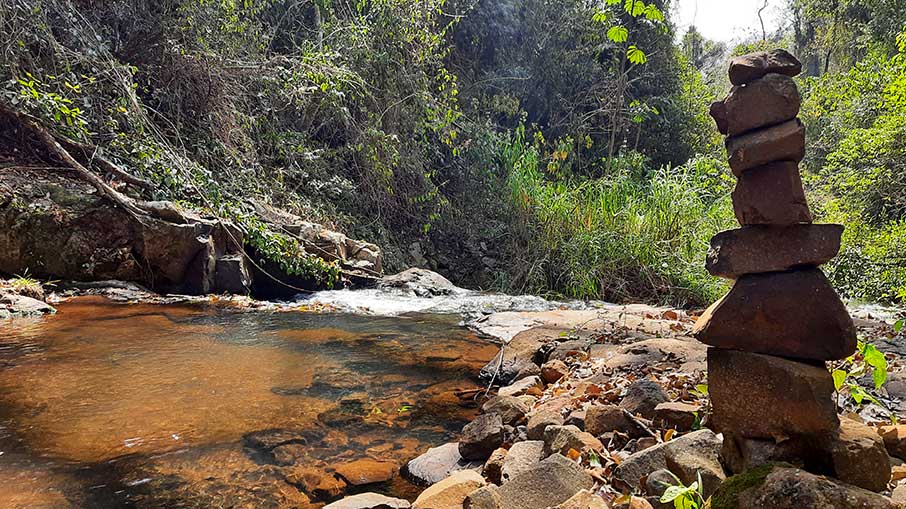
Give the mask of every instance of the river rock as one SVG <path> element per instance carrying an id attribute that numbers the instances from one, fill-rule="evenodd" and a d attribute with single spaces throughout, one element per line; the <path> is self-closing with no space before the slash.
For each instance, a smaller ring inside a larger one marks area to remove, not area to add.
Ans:
<path id="1" fill-rule="evenodd" d="M 819 360 L 833 360 L 846 358 L 856 351 L 856 331 L 848 311 L 820 269 L 811 268 L 794 271 L 740 276 L 727 295 L 713 305 L 698 319 L 692 334 L 700 341 L 710 346 L 796 358 Z"/>
<path id="2" fill-rule="evenodd" d="M 516 397 L 526 395 L 540 396 L 543 392 L 544 388 L 544 384 L 539 376 L 531 376 L 529 377 L 520 379 L 516 381 L 511 385 L 499 389 L 498 394 L 499 396 L 510 397 Z"/>
<path id="3" fill-rule="evenodd" d="M 741 174 L 736 187 L 732 194 L 732 200 L 735 216 L 742 226 L 759 224 L 782 225 L 813 222 L 806 198 L 797 163 L 790 161 L 780 161 L 753 168 Z"/>
<path id="4" fill-rule="evenodd" d="M 739 177 L 746 171 L 762 166 L 775 161 L 791 161 L 798 162 L 803 159 L 805 148 L 805 130 L 804 125 L 796 119 L 778 125 L 727 139 L 726 145 L 729 156 L 729 164 L 734 174 Z"/>
<path id="5" fill-rule="evenodd" d="M 792 78 L 781 74 L 770 73 L 743 86 L 734 86 L 724 101 L 725 128 L 722 133 L 731 136 L 736 136 L 755 129 L 778 124 L 796 118 L 800 108 L 801 100 L 798 89 Z M 718 122 L 718 127 L 721 127 L 722 122 Z"/>
<path id="6" fill-rule="evenodd" d="M 839 424 L 833 399 L 834 389 L 831 375 L 823 365 L 814 365 L 773 356 L 716 348 L 708 350 L 709 392 L 713 409 L 713 425 L 717 430 L 752 438 L 768 438 L 799 435 L 811 436 L 834 432 Z"/>
<path id="7" fill-rule="evenodd" d="M 707 269 L 713 275 L 736 280 L 740 275 L 785 271 L 806 266 L 819 266 L 831 260 L 839 251 L 843 229 L 842 225 L 824 224 L 818 225 L 803 224 L 786 226 L 750 226 L 739 229 L 720 232 L 712 238 L 707 260 Z"/>
<path id="8" fill-rule="evenodd" d="M 387 461 L 380 461 L 369 459 L 362 459 L 339 465 L 336 468 L 336 473 L 346 480 L 347 483 L 353 486 L 360 486 L 384 482 L 391 480 L 399 472 L 399 467 L 396 463 Z"/>
<path id="9" fill-rule="evenodd" d="M 902 459 L 906 458 L 906 425 L 900 424 L 883 426 L 878 428 L 878 433 L 882 438 L 886 449 L 889 455 Z"/>
<path id="10" fill-rule="evenodd" d="M 418 268 L 411 268 L 394 275 L 384 277 L 380 282 L 380 286 L 384 288 L 390 288 L 401 289 L 412 293 L 418 296 L 426 296 L 424 297 L 459 294 L 468 292 L 465 290 L 457 287 L 445 277 L 435 272 L 429 270 Z"/>
<path id="11" fill-rule="evenodd" d="M 466 470 L 452 473 L 449 477 L 427 489 L 418 496 L 412 505 L 412 509 L 462 509 L 467 496 L 476 490 L 486 485 L 484 478 L 475 471 Z"/>
<path id="12" fill-rule="evenodd" d="M 504 435 L 504 428 L 502 420 L 499 414 L 481 414 L 463 428 L 459 444 L 459 453 L 463 458 L 471 460 L 484 460 L 503 443 Z"/>
<path id="13" fill-rule="evenodd" d="M 53 307 L 42 301 L 34 298 L 14 293 L 5 293 L 0 290 L 0 319 L 7 319 L 17 317 L 36 317 L 55 313 L 57 311 Z"/>
<path id="14" fill-rule="evenodd" d="M 341 495 L 347 487 L 347 483 L 341 479 L 325 472 L 308 464 L 287 468 L 283 471 L 285 480 L 289 483 L 298 486 L 306 493 L 318 500 L 328 500 L 333 499 Z"/>
<path id="15" fill-rule="evenodd" d="M 505 460 L 508 453 L 507 449 L 499 448 L 492 452 L 482 468 L 482 475 L 490 482 L 497 485 L 501 484 L 502 476 L 502 471 Z"/>
<path id="16" fill-rule="evenodd" d="M 441 446 L 429 449 L 428 451 L 407 463 L 403 470 L 403 475 L 409 480 L 415 484 L 422 486 L 434 484 L 448 477 L 450 473 L 461 470 L 481 469 L 482 463 L 464 459 L 459 452 L 459 445 L 455 443 L 448 443 Z"/>
<path id="17" fill-rule="evenodd" d="M 640 415 L 646 418 L 652 418 L 655 412 L 655 408 L 660 404 L 669 401 L 669 397 L 660 384 L 652 380 L 646 379 L 642 379 L 634 382 L 627 387 L 627 392 L 620 403 L 620 407 L 624 408 L 634 415 Z"/>
<path id="18" fill-rule="evenodd" d="M 616 405 L 605 405 L 593 404 L 585 411 L 585 427 L 586 431 L 597 437 L 609 432 L 617 431 L 627 435 L 631 438 L 639 438 L 648 436 L 652 436 L 652 432 L 637 419 L 628 411 Z"/>
<path id="19" fill-rule="evenodd" d="M 530 365 L 537 365 L 536 360 L 539 350 L 551 341 L 551 337 L 556 337 L 560 332 L 542 328 L 537 328 L 524 331 L 515 335 L 509 343 L 505 345 L 495 357 L 483 367 L 480 373 L 481 379 L 487 381 L 494 380 L 497 384 L 506 385 L 515 380 L 518 374 Z"/>
<path id="20" fill-rule="evenodd" d="M 595 483 L 592 479 L 579 464 L 559 454 L 554 454 L 528 470 L 524 471 L 516 476 L 499 488 L 498 493 L 500 497 L 500 508 L 511 509 L 545 509 L 556 506 L 568 500 L 581 490 L 591 489 Z"/>
<path id="21" fill-rule="evenodd" d="M 719 459 L 719 453 L 710 448 L 705 455 L 700 451 L 679 447 L 675 447 L 668 450 L 666 456 L 667 469 L 678 477 L 683 484 L 687 486 L 701 479 L 701 487 L 704 498 L 707 499 L 720 485 L 727 478 Z"/>
<path id="22" fill-rule="evenodd" d="M 681 402 L 666 402 L 658 405 L 655 409 L 655 413 L 653 421 L 653 426 L 664 429 L 674 429 L 681 432 L 690 431 L 697 421 L 701 416 L 701 406 L 697 404 L 692 404 Z"/>
<path id="23" fill-rule="evenodd" d="M 406 509 L 410 508 L 410 503 L 405 500 L 388 497 L 377 493 L 364 493 L 346 497 L 341 500 L 334 502 L 323 507 L 323 509 Z"/>
<path id="24" fill-rule="evenodd" d="M 468 495 L 463 505 L 463 509 L 499 509 L 500 505 L 500 498 L 498 486 L 493 485 L 486 485 L 474 491 Z"/>
<path id="25" fill-rule="evenodd" d="M 482 413 L 496 413 L 500 415 L 504 424 L 509 425 L 515 425 L 522 424 L 525 420 L 526 415 L 531 409 L 531 405 L 527 402 L 517 397 L 511 396 L 497 396 L 487 401 L 482 407 Z"/>
<path id="26" fill-rule="evenodd" d="M 641 480 L 650 473 L 660 469 L 668 469 L 668 456 L 693 455 L 701 458 L 701 464 L 713 464 L 719 461 L 719 452 L 721 448 L 721 438 L 709 429 L 703 429 L 648 448 L 631 455 L 622 462 L 614 471 L 614 484 L 621 488 L 638 489 L 641 485 Z"/>
<path id="27" fill-rule="evenodd" d="M 541 368 L 541 375 L 544 381 L 548 383 L 555 383 L 565 376 L 569 374 L 569 367 L 561 360 L 555 359 L 545 363 Z"/>
<path id="28" fill-rule="evenodd" d="M 778 509 L 827 508 L 842 509 L 896 509 L 895 504 L 888 498 L 869 491 L 794 468 L 768 465 L 729 478 L 714 494 L 706 507 L 712 509 L 761 509 L 765 508 Z"/>
<path id="29" fill-rule="evenodd" d="M 771 73 L 794 77 L 800 74 L 802 70 L 802 66 L 798 59 L 784 49 L 776 49 L 771 51 L 751 53 L 733 58 L 730 63 L 729 76 L 731 83 L 738 86 L 757 80 Z"/>
<path id="30" fill-rule="evenodd" d="M 582 490 L 565 502 L 556 507 L 559 509 L 610 509 L 609 505 L 599 496 L 588 490 Z"/>
<path id="31" fill-rule="evenodd" d="M 527 437 L 531 440 L 539 440 L 543 439 L 545 429 L 549 426 L 558 426 L 564 424 L 564 419 L 559 409 L 540 409 L 535 411 L 529 418 L 527 426 Z"/>
<path id="32" fill-rule="evenodd" d="M 603 444 L 595 437 L 589 433 L 585 432 L 574 426 L 548 426 L 544 432 L 544 451 L 543 456 L 546 457 L 556 453 L 567 455 L 571 449 L 581 453 L 589 450 L 599 452 L 603 449 Z"/>
<path id="33" fill-rule="evenodd" d="M 512 445 L 505 458 L 501 472 L 501 482 L 505 483 L 521 473 L 530 469 L 540 462 L 544 457 L 544 447 L 545 443 L 542 441 L 524 441 Z"/>
<path id="34" fill-rule="evenodd" d="M 840 427 L 833 436 L 828 445 L 831 464 L 835 477 L 844 480 L 848 483 L 872 491 L 879 492 L 885 490 L 891 478 L 890 458 L 886 451 L 882 437 L 873 428 L 850 419 L 845 418 L 840 420 Z"/>
<path id="35" fill-rule="evenodd" d="M 769 464 L 783 462 L 802 467 L 807 457 L 814 466 L 815 448 L 801 437 L 785 438 L 779 441 L 772 438 L 768 439 L 748 438 L 729 431 L 723 433 L 724 439 L 720 455 L 722 463 L 730 473 L 737 474 Z"/>

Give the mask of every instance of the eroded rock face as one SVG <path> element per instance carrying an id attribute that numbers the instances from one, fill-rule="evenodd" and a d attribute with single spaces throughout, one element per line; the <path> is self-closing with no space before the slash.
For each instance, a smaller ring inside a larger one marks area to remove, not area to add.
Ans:
<path id="1" fill-rule="evenodd" d="M 746 171 L 777 161 L 790 161 L 799 162 L 804 158 L 805 148 L 805 127 L 799 120 L 795 119 L 775 126 L 748 133 L 740 136 L 728 138 L 726 142 L 730 166 L 734 174 L 738 177 Z"/>
<path id="2" fill-rule="evenodd" d="M 781 49 L 777 49 L 767 52 L 757 52 L 737 57 L 731 60 L 729 71 L 730 82 L 734 85 L 743 85 L 763 77 L 771 72 L 787 76 L 794 77 L 801 73 L 802 65 L 791 53 Z"/>
<path id="3" fill-rule="evenodd" d="M 790 76 L 774 73 L 770 73 L 760 78 L 749 82 L 742 86 L 733 87 L 724 102 L 726 113 L 726 128 L 722 133 L 731 136 L 736 136 L 752 130 L 781 123 L 795 118 L 799 112 L 801 100 L 797 86 Z"/>
<path id="4" fill-rule="evenodd" d="M 819 360 L 844 359 L 856 351 L 856 332 L 850 315 L 824 274 L 818 269 L 805 269 L 787 272 L 745 275 L 738 279 L 729 293 L 709 308 L 696 323 L 693 333 L 698 340 L 710 346 L 796 358 Z"/>
<path id="5" fill-rule="evenodd" d="M 835 406 L 832 396 L 834 392 L 832 377 L 824 366 L 804 363 L 773 356 L 716 348 L 708 350 L 709 391 L 714 412 L 714 426 L 717 430 L 752 438 L 770 438 L 797 435 L 813 436 L 833 433 L 839 425 Z"/>
<path id="6" fill-rule="evenodd" d="M 816 267 L 829 261 L 839 252 L 843 230 L 842 225 L 816 225 L 805 224 L 788 226 L 753 226 L 721 232 L 712 238 L 706 266 L 708 271 L 713 275 L 733 279 L 749 274 L 786 271 L 799 267 L 807 266 Z"/>
<path id="7" fill-rule="evenodd" d="M 781 161 L 753 168 L 741 174 L 736 187 L 732 194 L 732 199 L 735 215 L 741 225 L 787 225 L 812 222 L 812 218 L 807 202 L 797 164 L 791 161 Z"/>

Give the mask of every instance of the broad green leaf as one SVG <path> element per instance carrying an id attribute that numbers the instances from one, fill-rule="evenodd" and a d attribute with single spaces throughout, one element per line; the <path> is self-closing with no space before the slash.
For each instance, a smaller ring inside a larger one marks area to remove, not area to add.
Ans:
<path id="1" fill-rule="evenodd" d="M 865 362 L 873 368 L 873 378 L 876 389 L 881 387 L 887 381 L 887 360 L 883 353 L 878 350 L 874 345 L 867 344 L 864 348 L 863 353 Z"/>
<path id="2" fill-rule="evenodd" d="M 624 10 L 629 14 L 634 17 L 638 17 L 645 13 L 647 7 L 645 3 L 641 0 L 626 0 L 624 6 Z"/>
<path id="3" fill-rule="evenodd" d="M 904 326 L 906 326 L 906 319 L 899 319 L 894 325 L 894 332 L 898 334 L 903 330 Z"/>
<path id="4" fill-rule="evenodd" d="M 672 502 L 676 499 L 683 496 L 690 491 L 688 487 L 682 486 L 669 486 L 665 491 L 659 501 L 662 503 L 667 503 Z"/>
<path id="5" fill-rule="evenodd" d="M 620 43 L 628 41 L 629 30 L 624 27 L 620 26 L 615 26 L 610 28 L 607 32 L 607 37 L 612 41 L 616 43 Z"/>
<path id="6" fill-rule="evenodd" d="M 705 395 L 705 396 L 709 395 L 709 389 L 707 384 L 699 384 L 695 386 L 695 389 L 703 395 Z"/>
<path id="7" fill-rule="evenodd" d="M 833 371 L 832 376 L 833 376 L 834 386 L 836 391 L 840 391 L 844 384 L 848 374 L 845 370 L 837 370 Z"/>
<path id="8" fill-rule="evenodd" d="M 644 13 L 645 16 L 648 20 L 658 22 L 664 22 L 664 17 L 662 12 L 653 4 L 650 4 L 646 6 Z"/>
<path id="9" fill-rule="evenodd" d="M 631 45 L 627 51 L 627 56 L 630 62 L 639 65 L 647 63 L 647 57 L 645 53 L 635 45 Z"/>

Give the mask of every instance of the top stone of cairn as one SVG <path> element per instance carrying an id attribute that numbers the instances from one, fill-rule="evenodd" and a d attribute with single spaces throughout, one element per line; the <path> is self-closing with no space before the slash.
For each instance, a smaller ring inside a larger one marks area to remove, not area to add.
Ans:
<path id="1" fill-rule="evenodd" d="M 802 63 L 788 52 L 781 49 L 776 49 L 768 52 L 756 52 L 737 57 L 731 60 L 729 72 L 730 81 L 734 85 L 739 86 L 761 78 L 770 73 L 775 73 L 793 77 L 801 73 L 802 69 Z"/>

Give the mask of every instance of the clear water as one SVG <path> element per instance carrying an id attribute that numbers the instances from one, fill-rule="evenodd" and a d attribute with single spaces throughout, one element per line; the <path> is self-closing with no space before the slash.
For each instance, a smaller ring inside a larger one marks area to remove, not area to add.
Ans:
<path id="1" fill-rule="evenodd" d="M 198 307 L 121 305 L 86 299 L 60 306 L 58 315 L 40 320 L 0 323 L 0 493 L 0 508 L 112 507 L 317 507 L 318 500 L 287 480 L 296 468 L 312 469 L 329 475 L 337 464 L 365 458 L 403 463 L 428 448 L 449 440 L 476 411 L 472 395 L 478 388 L 474 376 L 498 349 L 457 325 L 459 316 L 428 315 L 385 317 L 291 313 L 231 313 Z M 276 429 L 297 439 L 295 464 L 280 463 L 248 438 L 251 433 Z M 399 477 L 389 482 L 361 488 L 411 498 L 417 490 Z"/>

